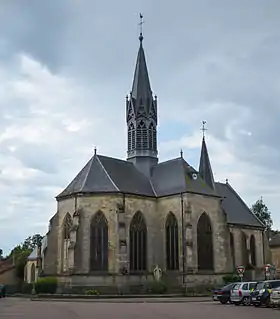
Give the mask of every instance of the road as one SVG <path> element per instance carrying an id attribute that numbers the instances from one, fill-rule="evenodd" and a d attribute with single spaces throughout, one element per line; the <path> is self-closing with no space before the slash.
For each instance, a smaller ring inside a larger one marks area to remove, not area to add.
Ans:
<path id="1" fill-rule="evenodd" d="M 224 319 L 264 319 L 279 319 L 280 315 L 280 311 L 271 309 L 248 307 L 228 305 L 222 305 L 218 303 L 206 302 L 164 303 L 111 303 L 83 302 L 31 301 L 22 299 L 10 298 L 5 299 L 0 299 L 0 319 L 8 319 L 63 319 L 65 318 L 70 319 L 87 319 L 91 318 L 100 319 L 112 319 L 112 317 L 126 319 L 147 319 L 151 318 L 156 319 L 162 318 L 167 319 L 176 319 L 180 318 L 201 319 L 207 318 Z"/>

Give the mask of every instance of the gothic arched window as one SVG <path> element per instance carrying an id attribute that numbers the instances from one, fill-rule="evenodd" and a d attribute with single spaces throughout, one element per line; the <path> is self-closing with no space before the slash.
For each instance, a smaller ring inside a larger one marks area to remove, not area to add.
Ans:
<path id="1" fill-rule="evenodd" d="M 130 230 L 129 234 L 130 238 L 130 271 L 143 271 L 147 269 L 147 229 L 143 214 L 141 212 L 137 212 L 133 217 L 130 226 Z"/>
<path id="2" fill-rule="evenodd" d="M 209 216 L 205 213 L 203 213 L 200 217 L 197 226 L 197 249 L 198 265 L 198 269 L 201 270 L 214 270 L 213 250 L 213 246 L 212 231 L 211 224 Z"/>
<path id="3" fill-rule="evenodd" d="M 250 240 L 250 248 L 251 260 L 251 264 L 254 266 L 256 266 L 256 248 L 255 239 L 254 235 L 251 235 Z"/>
<path id="4" fill-rule="evenodd" d="M 154 122 L 150 123 L 149 128 L 149 148 L 153 150 L 156 150 L 157 146 L 157 142 L 156 129 L 153 123 Z"/>
<path id="5" fill-rule="evenodd" d="M 31 270 L 30 278 L 30 282 L 33 283 L 34 283 L 36 278 L 35 279 L 36 275 L 36 272 L 35 265 L 36 264 L 32 263 L 31 269 L 30 272 Z"/>
<path id="6" fill-rule="evenodd" d="M 128 131 L 128 151 L 132 151 L 130 150 L 134 149 L 135 145 L 135 128 L 132 122 L 129 126 Z"/>
<path id="7" fill-rule="evenodd" d="M 235 252 L 234 237 L 233 233 L 230 232 L 230 249 L 232 264 L 233 269 L 235 269 Z"/>
<path id="8" fill-rule="evenodd" d="M 242 230 L 240 238 L 241 243 L 241 247 L 242 261 L 243 266 L 247 267 L 249 262 L 248 254 L 247 243 L 247 239 L 246 235 Z"/>
<path id="9" fill-rule="evenodd" d="M 67 213 L 64 218 L 63 224 L 62 235 L 62 271 L 67 271 L 68 269 L 68 264 L 69 256 L 68 251 L 70 243 L 70 236 L 71 228 L 73 224 L 71 215 L 68 213 Z"/>
<path id="10" fill-rule="evenodd" d="M 136 147 L 138 149 L 147 149 L 148 147 L 148 142 L 147 129 L 144 121 L 142 120 L 138 123 L 137 127 L 136 138 L 137 138 Z"/>
<path id="11" fill-rule="evenodd" d="M 63 227 L 64 231 L 64 240 L 66 240 L 70 239 L 70 233 L 72 225 L 72 219 L 69 213 L 67 213 L 64 219 Z"/>
<path id="12" fill-rule="evenodd" d="M 108 225 L 107 220 L 103 212 L 99 211 L 93 217 L 91 221 L 90 230 L 90 270 L 94 271 L 98 270 L 103 271 L 108 271 Z"/>
<path id="13" fill-rule="evenodd" d="M 178 243 L 178 224 L 177 220 L 175 216 L 172 212 L 170 212 L 167 217 L 165 226 L 166 244 L 166 268 L 169 270 L 178 270 L 179 268 L 179 264 Z"/>

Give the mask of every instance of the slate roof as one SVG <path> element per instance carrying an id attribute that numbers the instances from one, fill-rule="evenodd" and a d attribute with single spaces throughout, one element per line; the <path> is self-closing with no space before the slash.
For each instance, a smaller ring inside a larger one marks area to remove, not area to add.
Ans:
<path id="1" fill-rule="evenodd" d="M 229 184 L 215 183 L 214 189 L 209 186 L 200 176 L 198 172 L 181 157 L 160 163 L 153 168 L 150 179 L 138 170 L 133 163 L 127 161 L 95 154 L 63 192 L 58 195 L 57 199 L 79 193 L 122 193 L 153 197 L 159 197 L 182 193 L 191 193 L 224 198 L 222 203 L 222 207 L 226 214 L 228 223 L 258 227 L 263 227 L 263 225 Z M 198 177 L 194 178 L 193 174 Z"/>
<path id="2" fill-rule="evenodd" d="M 165 162 L 160 163 L 153 169 L 152 174 L 152 182 L 155 192 L 158 197 L 187 192 L 213 196 L 218 196 L 218 194 L 205 183 L 194 168 L 187 163 L 183 158 L 179 157 Z M 194 173 L 197 177 L 197 179 L 192 178 Z"/>
<path id="3" fill-rule="evenodd" d="M 229 183 L 215 183 L 217 192 L 220 196 L 224 198 L 222 202 L 222 207 L 226 214 L 228 223 L 244 225 L 252 226 L 257 227 L 264 227 L 260 220 L 256 217 L 241 198 L 230 185 Z"/>
<path id="4" fill-rule="evenodd" d="M 135 167 L 133 163 L 127 161 L 99 155 L 94 155 L 81 171 L 67 187 L 64 191 L 56 197 L 59 198 L 79 193 L 114 193 L 118 192 L 137 195 L 155 197 L 165 196 L 185 192 L 191 192 L 205 195 L 218 196 L 216 192 L 209 187 L 198 175 L 198 174 L 183 158 L 179 158 L 160 163 L 153 169 L 151 179 L 148 178 Z M 197 176 L 197 179 L 193 179 L 192 175 L 194 172 Z"/>
<path id="5" fill-rule="evenodd" d="M 78 193 L 110 193 L 121 192 L 145 196 L 155 196 L 151 183 L 144 174 L 137 170 L 133 163 L 126 161 L 109 157 L 98 155 L 94 155 L 80 172 L 66 188 L 66 189 L 56 197 L 58 198 Z"/>

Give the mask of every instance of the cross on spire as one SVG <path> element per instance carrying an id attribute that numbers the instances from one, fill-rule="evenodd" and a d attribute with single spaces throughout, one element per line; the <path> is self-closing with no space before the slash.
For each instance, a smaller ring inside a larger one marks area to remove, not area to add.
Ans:
<path id="1" fill-rule="evenodd" d="M 141 13 L 139 14 L 140 22 L 138 24 L 140 28 L 140 34 L 139 39 L 141 43 L 143 39 L 142 28 L 143 30 L 143 23 L 144 23 L 143 19 L 143 15 Z"/>
<path id="2" fill-rule="evenodd" d="M 205 133 L 208 129 L 205 128 L 205 124 L 208 123 L 206 121 L 202 121 L 202 126 L 201 130 L 203 133 L 203 139 L 205 137 Z"/>

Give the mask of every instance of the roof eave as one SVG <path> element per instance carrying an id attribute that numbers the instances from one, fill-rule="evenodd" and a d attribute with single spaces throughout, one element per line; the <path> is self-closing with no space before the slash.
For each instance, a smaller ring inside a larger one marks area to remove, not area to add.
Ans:
<path id="1" fill-rule="evenodd" d="M 57 200 L 65 199 L 70 198 L 77 196 L 81 196 L 79 197 L 85 196 L 100 195 L 105 194 L 103 195 L 118 194 L 123 194 L 137 196 L 153 198 L 157 198 L 156 197 L 155 195 L 141 194 L 133 192 L 129 192 L 117 191 L 117 190 L 115 191 L 106 192 L 104 191 L 86 192 L 80 192 L 68 194 L 60 197 L 56 197 Z"/>
<path id="2" fill-rule="evenodd" d="M 232 226 L 240 228 L 251 228 L 258 229 L 264 231 L 265 229 L 265 227 L 256 225 L 250 225 L 242 223 L 232 222 L 228 222 L 226 223 L 230 226 Z"/>

